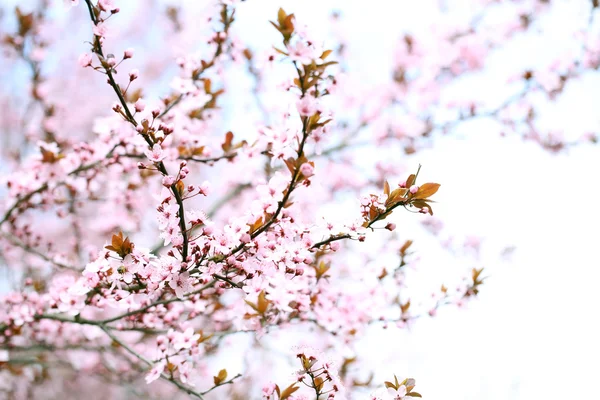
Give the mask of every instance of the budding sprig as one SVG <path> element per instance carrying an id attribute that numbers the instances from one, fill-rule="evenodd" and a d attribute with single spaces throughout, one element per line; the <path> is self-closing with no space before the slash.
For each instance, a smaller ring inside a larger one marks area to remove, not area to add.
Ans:
<path id="1" fill-rule="evenodd" d="M 385 386 L 392 395 L 394 400 L 403 400 L 409 397 L 413 397 L 422 398 L 422 395 L 417 392 L 412 391 L 416 384 L 415 380 L 411 378 L 407 378 L 400 382 L 399 382 L 397 378 L 394 374 L 394 382 L 387 381 L 383 383 Z"/>
<path id="2" fill-rule="evenodd" d="M 296 355 L 301 364 L 301 369 L 298 373 L 298 382 L 302 383 L 306 386 L 314 390 L 317 400 L 322 395 L 328 395 L 327 398 L 331 399 L 335 398 L 336 393 L 340 392 L 340 387 L 336 377 L 333 373 L 331 364 L 326 362 L 317 363 L 319 360 L 313 355 L 306 354 L 306 352 L 301 352 Z"/>
<path id="3" fill-rule="evenodd" d="M 227 53 L 227 44 L 230 36 L 229 31 L 235 19 L 235 9 L 230 9 L 224 2 L 221 6 L 220 19 L 221 28 L 215 32 L 209 42 L 216 45 L 212 58 L 206 60 L 200 59 L 200 65 L 193 67 L 189 79 L 192 85 L 191 88 L 198 87 L 197 82 L 202 82 L 205 93 L 211 98 L 200 107 L 189 112 L 189 118 L 204 119 L 204 111 L 216 108 L 216 103 L 219 96 L 224 93 L 224 89 L 212 90 L 212 83 L 210 79 L 203 77 L 206 71 L 215 66 L 220 58 Z M 192 91 L 186 90 L 179 94 L 175 93 L 163 99 L 165 110 L 160 114 L 159 118 L 163 118 Z M 186 66 L 186 62 L 182 61 L 179 64 L 182 69 Z"/>
<path id="4" fill-rule="evenodd" d="M 433 215 L 430 197 L 438 191 L 440 184 L 434 183 L 426 183 L 420 186 L 416 185 L 416 180 L 421 167 L 420 166 L 415 174 L 411 174 L 405 182 L 399 184 L 398 188 L 391 190 L 389 183 L 385 180 L 383 195 L 378 195 L 372 194 L 363 200 L 362 205 L 362 214 L 364 221 L 362 226 L 366 228 L 371 228 L 374 223 L 382 220 L 391 215 L 394 209 L 401 206 L 410 211 L 409 207 L 417 208 L 419 213 L 426 213 Z M 387 229 L 392 231 L 394 227 L 388 224 Z"/>

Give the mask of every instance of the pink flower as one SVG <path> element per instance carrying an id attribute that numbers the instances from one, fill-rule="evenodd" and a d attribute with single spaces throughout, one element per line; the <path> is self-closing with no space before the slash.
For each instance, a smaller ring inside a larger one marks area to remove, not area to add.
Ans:
<path id="1" fill-rule="evenodd" d="M 117 8 L 115 4 L 114 5 L 114 0 L 99 0 L 98 3 L 99 8 L 103 11 L 108 11 L 108 12 L 112 11 Z"/>
<path id="2" fill-rule="evenodd" d="M 419 188 L 420 187 L 416 185 L 412 185 L 409 190 L 410 190 L 410 193 L 414 194 L 418 192 Z"/>
<path id="3" fill-rule="evenodd" d="M 184 295 L 192 289 L 192 285 L 189 276 L 189 272 L 182 272 L 184 273 L 172 275 L 168 285 L 175 291 L 178 298 L 183 298 Z"/>
<path id="4" fill-rule="evenodd" d="M 133 81 L 138 78 L 139 74 L 139 70 L 138 69 L 134 69 L 129 72 L 129 77 L 130 81 Z"/>
<path id="5" fill-rule="evenodd" d="M 129 48 L 124 51 L 124 57 L 122 58 L 127 59 L 132 58 L 134 54 L 134 50 L 133 48 Z"/>
<path id="6" fill-rule="evenodd" d="M 141 98 L 137 100 L 134 105 L 134 108 L 136 112 L 141 112 L 145 109 L 146 105 L 144 101 Z"/>
<path id="7" fill-rule="evenodd" d="M 305 117 L 309 117 L 315 114 L 318 110 L 318 104 L 316 98 L 309 95 L 307 95 L 297 101 L 296 105 L 298 111 L 300 115 Z"/>
<path id="8" fill-rule="evenodd" d="M 92 65 L 92 55 L 88 53 L 84 53 L 79 56 L 78 62 L 81 67 L 88 67 Z"/>
<path id="9" fill-rule="evenodd" d="M 307 162 L 308 163 L 303 163 L 300 168 L 300 171 L 304 177 L 308 178 L 314 175 L 314 168 L 311 164 Z"/>
<path id="10" fill-rule="evenodd" d="M 162 185 L 166 187 L 169 187 L 175 183 L 175 177 L 171 176 L 164 176 L 162 180 Z"/>
<path id="11" fill-rule="evenodd" d="M 157 143 L 153 146 L 151 150 L 146 150 L 145 153 L 149 160 L 156 163 L 160 162 L 166 158 L 166 156 L 163 152 L 161 145 Z"/>
<path id="12" fill-rule="evenodd" d="M 148 374 L 145 378 L 147 384 L 149 384 L 159 378 L 164 370 L 166 363 L 164 360 L 154 364 L 154 365 Z"/>
<path id="13" fill-rule="evenodd" d="M 193 328 L 189 327 L 182 333 L 180 333 L 175 337 L 173 347 L 177 350 L 188 349 L 197 343 L 198 339 L 202 336 L 199 334 L 195 334 Z"/>
<path id="14" fill-rule="evenodd" d="M 100 24 L 94 25 L 93 30 L 94 35 L 98 36 L 99 37 L 106 37 L 108 30 L 107 26 L 103 23 L 98 23 Z"/>
<path id="15" fill-rule="evenodd" d="M 298 62 L 302 64 L 310 64 L 315 57 L 314 50 L 310 48 L 307 44 L 302 41 L 298 41 L 294 46 L 288 45 L 287 48 L 290 59 L 294 61 Z"/>
<path id="16" fill-rule="evenodd" d="M 262 395 L 268 399 L 273 395 L 276 389 L 276 384 L 271 382 L 262 387 Z"/>

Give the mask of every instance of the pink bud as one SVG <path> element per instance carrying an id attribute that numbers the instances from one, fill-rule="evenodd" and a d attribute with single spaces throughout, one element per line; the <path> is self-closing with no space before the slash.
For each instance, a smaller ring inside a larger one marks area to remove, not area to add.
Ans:
<path id="1" fill-rule="evenodd" d="M 139 74 L 139 70 L 138 69 L 134 69 L 129 72 L 129 77 L 130 81 L 132 81 L 138 78 Z"/>
<path id="2" fill-rule="evenodd" d="M 144 101 L 140 98 L 135 102 L 134 107 L 136 112 L 142 112 L 145 108 L 146 106 Z"/>
<path id="3" fill-rule="evenodd" d="M 160 114 L 160 112 L 161 112 L 159 108 L 154 108 L 156 109 L 153 109 L 151 113 L 152 113 L 153 118 L 157 118 Z"/>
<path id="4" fill-rule="evenodd" d="M 409 190 L 413 194 L 417 193 L 419 189 L 419 186 L 416 185 L 412 185 Z"/>
<path id="5" fill-rule="evenodd" d="M 396 226 L 397 225 L 393 223 L 389 223 L 385 226 L 385 230 L 386 229 L 390 231 L 391 231 L 395 230 Z"/>
<path id="6" fill-rule="evenodd" d="M 303 163 L 300 168 L 300 171 L 304 177 L 310 177 L 314 175 L 314 167 L 309 163 Z"/>
<path id="7" fill-rule="evenodd" d="M 129 48 L 124 51 L 124 57 L 122 58 L 127 59 L 132 58 L 134 54 L 134 50 L 133 48 Z"/>
<path id="8" fill-rule="evenodd" d="M 332 242 L 331 244 L 330 242 L 330 247 L 332 251 L 337 251 L 340 247 L 340 243 L 338 242 Z"/>
<path id="9" fill-rule="evenodd" d="M 250 243 L 251 241 L 251 236 L 247 233 L 246 233 L 241 236 L 240 241 L 245 244 Z"/>
<path id="10" fill-rule="evenodd" d="M 79 56 L 78 62 L 81 67 L 88 67 L 92 65 L 92 55 L 88 53 L 84 53 Z"/>
<path id="11" fill-rule="evenodd" d="M 163 177 L 162 182 L 163 186 L 168 187 L 169 187 L 175 183 L 175 177 L 167 175 Z"/>

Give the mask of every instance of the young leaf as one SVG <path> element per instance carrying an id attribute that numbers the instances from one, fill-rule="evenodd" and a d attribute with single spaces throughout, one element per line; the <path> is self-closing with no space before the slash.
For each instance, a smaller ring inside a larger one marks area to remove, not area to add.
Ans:
<path id="1" fill-rule="evenodd" d="M 256 309 L 260 314 L 264 314 L 266 311 L 268 307 L 270 302 L 266 299 L 266 295 L 265 290 L 261 291 L 258 297 L 257 307 Z"/>
<path id="2" fill-rule="evenodd" d="M 296 383 L 292 383 L 292 384 L 282 391 L 279 398 L 280 400 L 284 400 L 288 398 L 295 392 L 300 388 L 296 386 Z"/>
<path id="3" fill-rule="evenodd" d="M 431 196 L 437 192 L 440 186 L 440 184 L 434 183 L 425 183 L 419 187 L 419 190 L 414 194 L 413 198 L 418 199 L 425 199 Z"/>
<path id="4" fill-rule="evenodd" d="M 214 383 L 216 387 L 226 380 L 227 376 L 227 372 L 226 369 L 223 369 L 219 371 L 218 375 L 213 377 Z"/>

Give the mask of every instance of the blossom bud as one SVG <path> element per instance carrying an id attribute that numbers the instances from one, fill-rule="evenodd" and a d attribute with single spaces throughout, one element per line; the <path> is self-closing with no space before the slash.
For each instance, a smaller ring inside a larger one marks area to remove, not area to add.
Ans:
<path id="1" fill-rule="evenodd" d="M 134 50 L 133 48 L 129 48 L 124 51 L 124 55 L 123 58 L 126 59 L 132 58 L 134 54 Z"/>
<path id="2" fill-rule="evenodd" d="M 162 185 L 168 188 L 169 187 L 175 183 L 175 177 L 168 175 L 166 176 L 164 176 L 162 180 Z"/>
<path id="3" fill-rule="evenodd" d="M 385 227 L 385 229 L 389 230 L 390 231 L 394 231 L 396 227 L 396 224 L 392 223 L 388 223 Z"/>
<path id="4" fill-rule="evenodd" d="M 156 109 L 153 109 L 151 113 L 152 113 L 153 118 L 157 118 L 160 114 L 160 112 L 161 112 L 159 108 L 154 108 Z"/>
<path id="5" fill-rule="evenodd" d="M 138 69 L 134 69 L 129 72 L 129 77 L 130 81 L 133 81 L 138 78 L 139 74 L 139 70 Z"/>
<path id="6" fill-rule="evenodd" d="M 92 64 L 92 55 L 88 53 L 84 53 L 79 56 L 78 62 L 81 67 L 90 67 Z"/>
<path id="7" fill-rule="evenodd" d="M 300 171 L 304 177 L 308 178 L 314 175 L 314 167 L 309 163 L 303 163 L 300 168 Z"/>
<path id="8" fill-rule="evenodd" d="M 144 101 L 141 98 L 137 100 L 134 105 L 134 108 L 136 112 L 142 112 L 145 108 L 146 106 Z"/>
<path id="9" fill-rule="evenodd" d="M 417 193 L 419 189 L 419 186 L 416 185 L 412 185 L 409 190 L 413 194 Z"/>

